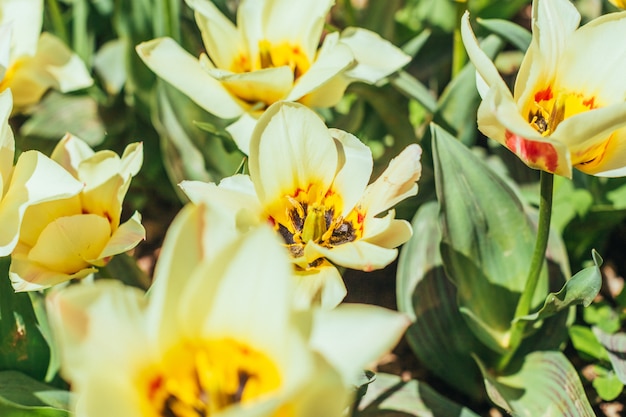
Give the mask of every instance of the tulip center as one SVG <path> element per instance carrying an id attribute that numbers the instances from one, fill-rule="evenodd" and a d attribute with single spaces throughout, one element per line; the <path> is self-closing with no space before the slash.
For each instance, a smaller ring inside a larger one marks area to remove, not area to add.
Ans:
<path id="1" fill-rule="evenodd" d="M 550 86 L 535 93 L 533 102 L 531 103 L 528 115 L 528 120 L 531 126 L 543 136 L 548 136 L 553 133 L 559 124 L 564 120 L 574 115 L 596 108 L 595 97 L 588 98 L 579 93 L 565 92 L 553 92 L 552 87 Z"/>
<path id="2" fill-rule="evenodd" d="M 294 81 L 304 74 L 310 67 L 310 61 L 299 45 L 293 45 L 286 42 L 275 45 L 266 40 L 263 40 L 258 43 L 259 55 L 254 59 L 250 59 L 243 55 L 239 56 L 233 64 L 232 71 L 238 73 L 250 72 L 255 70 L 279 67 L 284 66 L 288 66 L 294 74 Z"/>
<path id="3" fill-rule="evenodd" d="M 340 196 L 331 191 L 326 192 L 321 198 L 315 198 L 315 193 L 310 191 L 315 187 L 310 187 L 309 192 L 300 190 L 293 194 L 285 196 L 269 210 L 270 214 L 268 218 L 270 223 L 280 235 L 293 258 L 301 258 L 304 254 L 304 248 L 308 242 L 313 242 L 321 246 L 329 248 L 351 242 L 363 235 L 363 215 L 358 213 L 354 209 L 346 218 L 341 215 L 342 202 Z M 314 267 L 321 263 L 321 259 L 317 259 L 304 266 Z"/>
<path id="4" fill-rule="evenodd" d="M 182 343 L 171 348 L 165 355 L 161 363 L 144 374 L 148 378 L 141 378 L 147 406 L 150 411 L 147 415 L 158 417 L 209 417 L 231 405 L 249 403 L 279 388 L 281 380 L 277 367 L 268 356 L 242 343 L 229 339 L 225 339 L 201 343 Z"/>

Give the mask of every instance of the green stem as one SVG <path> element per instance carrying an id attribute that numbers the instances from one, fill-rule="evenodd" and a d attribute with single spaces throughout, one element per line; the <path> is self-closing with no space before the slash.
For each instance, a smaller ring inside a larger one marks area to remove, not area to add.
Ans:
<path id="1" fill-rule="evenodd" d="M 463 68 L 467 61 L 467 57 L 461 34 L 461 19 L 467 7 L 467 0 L 455 0 L 456 4 L 456 24 L 453 36 L 453 44 L 452 67 L 452 78 L 454 78 Z"/>
<path id="2" fill-rule="evenodd" d="M 50 18 L 53 29 L 55 35 L 60 39 L 67 45 L 69 45 L 69 38 L 68 34 L 63 18 L 60 7 L 57 0 L 47 0 L 47 9 L 49 13 Z"/>
<path id="3" fill-rule="evenodd" d="M 515 313 L 515 319 L 518 319 L 529 314 L 532 306 L 532 300 L 536 290 L 544 263 L 549 236 L 552 207 L 554 175 L 545 171 L 541 171 L 540 176 L 540 192 L 539 215 L 537 232 L 537 236 L 528 276 L 524 290 L 519 300 Z M 509 352 L 501 358 L 498 367 L 501 371 L 509 362 L 523 338 L 526 322 L 522 320 L 516 320 L 511 329 L 511 334 L 509 348 Z"/>

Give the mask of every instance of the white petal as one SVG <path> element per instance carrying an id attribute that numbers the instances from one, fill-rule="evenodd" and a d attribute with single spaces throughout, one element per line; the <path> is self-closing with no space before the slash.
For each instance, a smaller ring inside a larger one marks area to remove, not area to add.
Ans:
<path id="1" fill-rule="evenodd" d="M 85 160 L 92 157 L 95 153 L 88 144 L 77 137 L 68 133 L 56 145 L 51 155 L 51 159 L 53 160 L 70 172 L 74 177 L 78 178 L 78 173 L 79 165 Z"/>
<path id="2" fill-rule="evenodd" d="M 626 176 L 626 129 L 621 129 L 618 131 L 614 132 L 601 159 L 596 166 L 594 163 L 593 169 L 578 166 L 578 168 L 585 172 L 596 176 L 609 177 L 622 177 Z"/>
<path id="3" fill-rule="evenodd" d="M 35 59 L 39 60 L 47 71 L 52 75 L 55 81 L 55 88 L 64 93 L 89 87 L 93 84 L 93 80 L 90 75 L 83 61 L 74 53 L 59 39 L 48 33 L 43 33 L 39 39 Z"/>
<path id="4" fill-rule="evenodd" d="M 395 248 L 408 241 L 412 234 L 412 229 L 410 223 L 404 220 L 400 220 L 394 219 L 394 211 L 392 210 L 383 218 L 366 218 L 364 227 L 365 233 L 362 239 L 375 245 L 390 249 Z"/>
<path id="5" fill-rule="evenodd" d="M 11 43 L 12 39 L 13 25 L 9 23 L 0 24 L 0 79 L 3 79 L 10 64 L 10 51 Z"/>
<path id="6" fill-rule="evenodd" d="M 389 249 L 378 246 L 362 240 L 358 240 L 328 248 L 322 247 L 310 241 L 305 247 L 305 256 L 307 256 L 309 251 L 320 254 L 330 261 L 338 265 L 354 269 L 362 270 L 368 272 L 383 268 L 393 262 L 397 256 L 397 249 Z"/>
<path id="7" fill-rule="evenodd" d="M 0 23 L 11 23 L 13 27 L 12 46 L 11 51 L 12 59 L 26 55 L 33 56 L 37 49 L 37 42 L 41 31 L 43 20 L 43 0 L 4 0 L 2 3 L 2 13 L 0 17 Z"/>
<path id="8" fill-rule="evenodd" d="M 212 261 L 202 263 L 189 282 L 182 300 L 182 319 L 188 332 L 201 332 L 205 335 L 218 338 L 223 337 L 247 341 L 263 351 L 279 351 L 288 331 L 288 326 L 293 294 L 291 275 L 291 264 L 287 254 L 273 231 L 268 227 L 259 227 L 230 245 L 224 245 L 223 250 Z M 203 329 L 193 328 L 197 325 L 202 325 Z"/>
<path id="9" fill-rule="evenodd" d="M 482 51 L 476 38 L 471 28 L 469 20 L 469 12 L 466 11 L 462 18 L 461 29 L 462 39 L 468 55 L 472 63 L 480 76 L 489 87 L 495 87 L 505 91 L 509 90 L 494 64 L 488 56 Z"/>
<path id="10" fill-rule="evenodd" d="M 307 310 L 316 305 L 320 305 L 324 309 L 331 309 L 336 307 L 344 299 L 347 294 L 347 290 L 340 274 L 336 267 L 328 262 L 324 262 L 323 264 L 310 271 L 304 271 L 294 274 L 294 278 L 297 283 L 295 298 L 295 304 L 298 309 Z"/>
<path id="11" fill-rule="evenodd" d="M 349 47 L 340 43 L 337 43 L 336 38 L 333 42 L 330 34 L 322 45 L 317 58 L 310 68 L 298 79 L 290 93 L 285 99 L 289 101 L 296 101 L 313 92 L 328 82 L 348 68 L 354 61 L 353 54 Z"/>
<path id="12" fill-rule="evenodd" d="M 172 38 L 161 38 L 139 44 L 136 49 L 142 59 L 151 70 L 185 94 L 202 108 L 218 117 L 228 119 L 240 116 L 244 111 L 247 105 L 234 98 L 223 86 L 203 69 L 197 59 L 184 50 Z"/>
<path id="13" fill-rule="evenodd" d="M 367 83 L 374 84 L 405 66 L 411 61 L 411 57 L 405 53 L 400 49 L 374 32 L 365 29 L 352 27 L 346 29 L 342 32 L 340 42 L 349 46 L 353 54 L 357 64 L 346 72 L 347 76 Z"/>
<path id="14" fill-rule="evenodd" d="M 360 205 L 367 211 L 368 215 L 373 216 L 386 210 L 392 207 L 399 202 L 409 197 L 417 194 L 417 182 L 421 175 L 421 163 L 420 161 L 422 150 L 420 146 L 416 144 L 411 144 L 404 149 L 399 155 L 390 161 L 389 165 L 376 181 L 368 186 L 362 199 Z"/>
<path id="15" fill-rule="evenodd" d="M 13 132 L 8 122 L 12 109 L 13 102 L 11 92 L 8 88 L 7 90 L 0 92 L 0 178 L 1 182 L 2 181 L 0 189 L 0 200 L 7 191 L 4 187 L 7 187 L 11 172 L 13 171 L 15 147 L 15 144 Z"/>
<path id="16" fill-rule="evenodd" d="M 343 200 L 343 212 L 340 214 L 345 217 L 362 197 L 371 176 L 373 165 L 373 159 L 369 147 L 364 144 L 355 136 L 338 129 L 329 129 L 330 132 L 334 139 L 340 143 L 339 149 L 340 168 L 333 183 L 333 187 L 341 196 Z"/>
<path id="17" fill-rule="evenodd" d="M 307 190 L 312 183 L 320 186 L 319 191 L 325 193 L 332 182 L 337 170 L 338 159 L 336 146 L 326 126 L 319 116 L 311 110 L 297 103 L 279 102 L 269 108 L 259 120 L 252 137 L 249 164 L 250 174 L 261 203 L 272 202 L 286 195 L 292 195 L 299 190 Z"/>
<path id="18" fill-rule="evenodd" d="M 226 129 L 232 137 L 240 151 L 246 155 L 249 155 L 250 151 L 250 142 L 252 134 L 257 123 L 257 119 L 248 113 L 244 113 L 238 120 L 228 126 Z"/>
<path id="19" fill-rule="evenodd" d="M 294 75 L 292 70 L 287 66 L 282 66 L 241 73 L 233 73 L 228 71 L 218 70 L 208 70 L 209 74 L 221 82 L 233 94 L 240 99 L 250 103 L 254 103 L 258 102 L 266 104 L 271 104 L 286 97 L 293 86 Z"/>
<path id="20" fill-rule="evenodd" d="M 128 48 L 126 39 L 119 38 L 105 42 L 98 50 L 95 55 L 93 61 L 93 68 L 102 80 L 104 87 L 108 94 L 115 95 L 119 93 L 123 87 L 127 79 L 127 48 Z"/>
<path id="21" fill-rule="evenodd" d="M 396 345 L 410 323 L 409 319 L 404 315 L 384 308 L 371 305 L 344 304 L 331 311 L 316 310 L 313 331 L 310 342 L 312 347 L 320 352 L 342 375 L 346 384 L 354 384 L 357 379 L 358 373 Z"/>
<path id="22" fill-rule="evenodd" d="M 218 68 L 229 69 L 235 60 L 238 54 L 245 51 L 241 51 L 243 44 L 240 33 L 232 22 L 220 12 L 213 2 L 206 0 L 186 0 L 186 2 L 195 12 L 196 23 L 201 31 L 204 44 L 209 55 L 214 63 Z"/>
<path id="23" fill-rule="evenodd" d="M 103 250 L 96 259 L 104 259 L 129 251 L 142 241 L 145 240 L 145 230 L 141 223 L 141 215 L 136 211 L 131 218 L 120 226 L 113 234 Z"/>

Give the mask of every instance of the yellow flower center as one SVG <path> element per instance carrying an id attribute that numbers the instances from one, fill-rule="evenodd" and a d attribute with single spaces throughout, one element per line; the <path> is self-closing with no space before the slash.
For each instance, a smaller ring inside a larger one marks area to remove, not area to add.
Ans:
<path id="1" fill-rule="evenodd" d="M 588 97 L 579 93 L 565 92 L 553 92 L 552 87 L 548 87 L 535 93 L 534 100 L 530 105 L 528 113 L 528 120 L 531 126 L 544 136 L 549 136 L 563 120 L 578 114 L 600 107 L 594 96 Z M 611 135 L 603 141 L 571 152 L 571 163 L 583 172 L 593 173 L 594 167 L 600 163 L 613 136 Z"/>
<path id="2" fill-rule="evenodd" d="M 283 239 L 293 258 L 301 258 L 304 254 L 304 248 L 309 241 L 328 248 L 351 242 L 360 238 L 363 233 L 363 215 L 354 209 L 345 218 L 341 214 L 343 202 L 339 195 L 331 191 L 321 194 L 316 191 L 316 187 L 312 185 L 306 190 L 298 190 L 292 195 L 286 195 L 268 209 L 268 220 Z M 321 263 L 322 259 L 318 259 L 298 266 L 305 267 L 314 267 Z"/>
<path id="3" fill-rule="evenodd" d="M 268 40 L 263 40 L 259 42 L 259 56 L 255 59 L 243 54 L 239 55 L 232 64 L 231 71 L 238 73 L 248 72 L 256 70 L 284 66 L 289 66 L 294 75 L 294 81 L 304 74 L 310 67 L 311 63 L 299 45 L 293 45 L 286 42 L 276 45 L 272 45 Z"/>
<path id="4" fill-rule="evenodd" d="M 201 343 L 193 342 L 184 342 L 171 348 L 165 355 L 161 363 L 143 373 L 140 379 L 140 383 L 145 394 L 147 412 L 145 416 L 162 417 L 208 417 L 231 405 L 249 403 L 280 388 L 281 379 L 278 369 L 268 356 L 244 344 L 231 339 L 221 339 Z"/>
<path id="5" fill-rule="evenodd" d="M 563 120 L 580 113 L 596 108 L 597 104 L 594 97 L 586 97 L 579 93 L 565 92 L 560 92 L 554 93 L 549 85 L 546 89 L 536 92 L 528 113 L 528 120 L 532 127 L 534 128 L 544 136 L 549 136 Z"/>

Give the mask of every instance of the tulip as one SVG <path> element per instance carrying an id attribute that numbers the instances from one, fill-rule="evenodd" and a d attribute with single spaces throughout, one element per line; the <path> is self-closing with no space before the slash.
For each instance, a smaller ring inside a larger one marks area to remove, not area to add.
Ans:
<path id="1" fill-rule="evenodd" d="M 11 88 L 14 99 L 14 112 L 20 112 L 39 102 L 41 98 L 48 89 L 53 88 L 64 93 L 92 86 L 93 81 L 83 61 L 65 45 L 60 39 L 48 33 L 41 33 L 43 20 L 43 0 L 1 0 L 0 5 L 0 49 L 8 51 L 0 55 L 0 78 L 4 77 L 0 83 L 0 91 Z"/>
<path id="2" fill-rule="evenodd" d="M 340 100 L 348 84 L 352 81 L 375 83 L 407 64 L 411 58 L 400 50 L 371 31 L 358 28 L 349 28 L 341 33 L 329 33 L 318 48 L 326 16 L 333 4 L 334 0 L 305 0 L 296 2 L 288 0 L 244 0 L 239 4 L 236 27 L 210 0 L 187 0 L 187 4 L 195 10 L 196 21 L 201 31 L 207 55 L 202 53 L 199 60 L 184 50 L 172 38 L 161 38 L 137 45 L 137 52 L 146 64 L 160 77 L 177 88 L 208 112 L 225 119 L 239 119 L 227 129 L 242 151 L 248 154 L 250 136 L 256 120 L 268 106 L 280 100 L 299 101 L 311 107 L 331 107 Z"/>
<path id="3" fill-rule="evenodd" d="M 368 271 L 382 268 L 390 264 L 397 256 L 397 247 L 408 240 L 412 232 L 409 222 L 396 219 L 392 206 L 417 192 L 417 182 L 421 173 L 421 148 L 416 144 L 409 145 L 389 166 L 377 180 L 368 186 L 373 164 L 370 149 L 353 135 L 337 129 L 328 129 L 316 113 L 301 104 L 289 102 L 280 102 L 273 105 L 261 116 L 252 136 L 249 160 L 250 176 L 240 175 L 223 180 L 220 186 L 196 181 L 184 181 L 180 186 L 193 202 L 227 206 L 237 216 L 240 226 L 251 218 L 262 223 L 269 223 L 281 238 L 292 260 L 296 277 L 300 284 L 303 304 L 319 303 L 330 308 L 335 306 L 346 296 L 346 290 L 340 275 L 333 264 Z M 376 217 L 386 212 L 385 217 Z"/>
<path id="4" fill-rule="evenodd" d="M 139 290 L 123 286 L 119 281 L 105 280 L 70 286 L 48 296 L 48 312 L 61 353 L 61 373 L 70 382 L 76 400 L 74 406 L 76 417 L 143 416 L 258 416 L 327 417 L 342 416 L 351 401 L 356 373 L 395 344 L 409 322 L 403 315 L 373 306 L 355 305 L 327 313 L 300 312 L 293 309 L 289 259 L 268 227 L 257 228 L 246 235 L 215 245 L 222 238 L 205 229 L 220 222 L 219 216 L 200 205 L 188 205 L 181 211 L 168 230 L 155 272 L 154 282 L 147 298 Z M 204 236 L 212 236 L 212 249 L 207 248 Z"/>
<path id="5" fill-rule="evenodd" d="M 135 143 L 128 146 L 121 158 L 112 151 L 94 152 L 88 145 L 78 138 L 68 134 L 62 139 L 54 150 L 51 158 L 64 168 L 73 177 L 85 186 L 79 194 L 67 199 L 60 199 L 32 206 L 26 210 L 18 244 L 12 254 L 12 261 L 9 273 L 15 291 L 40 290 L 68 280 L 84 278 L 106 264 L 112 256 L 133 249 L 145 236 L 145 231 L 141 223 L 141 216 L 137 212 L 125 223 L 120 224 L 122 204 L 132 177 L 136 175 L 142 164 L 142 143 Z"/>
<path id="6" fill-rule="evenodd" d="M 626 64 L 626 44 L 622 42 L 607 42 L 607 39 L 624 39 L 626 35 L 626 12 L 606 14 L 579 28 L 580 14 L 569 0 L 534 0 L 532 10 L 532 41 L 521 65 L 512 94 L 491 61 L 480 49 L 470 27 L 468 13 L 463 17 L 462 36 L 469 56 L 479 75 L 479 89 L 483 99 L 478 111 L 478 127 L 487 136 L 501 143 L 513 152 L 530 167 L 567 177 L 572 177 L 572 167 L 595 176 L 618 177 L 626 175 L 626 86 L 622 69 Z"/>

